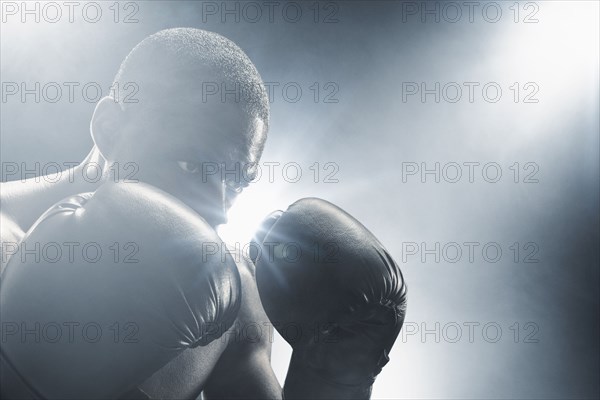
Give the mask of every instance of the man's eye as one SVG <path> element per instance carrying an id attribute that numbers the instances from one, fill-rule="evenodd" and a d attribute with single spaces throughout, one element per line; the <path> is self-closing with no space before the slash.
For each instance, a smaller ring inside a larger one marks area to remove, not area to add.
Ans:
<path id="1" fill-rule="evenodd" d="M 178 161 L 178 164 L 181 169 L 186 172 L 191 173 L 196 173 L 200 171 L 200 166 L 198 163 L 183 161 Z"/>

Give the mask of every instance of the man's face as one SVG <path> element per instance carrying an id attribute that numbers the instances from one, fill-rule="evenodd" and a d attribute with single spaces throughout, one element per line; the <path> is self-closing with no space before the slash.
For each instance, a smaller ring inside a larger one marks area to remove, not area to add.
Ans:
<path id="1" fill-rule="evenodd" d="M 134 162 L 138 170 L 134 178 L 155 186 L 178 198 L 197 212 L 213 227 L 227 222 L 226 213 L 237 196 L 253 177 L 251 166 L 256 164 L 260 157 L 262 138 L 266 135 L 264 122 L 260 118 L 250 116 L 244 112 L 240 104 L 216 101 L 199 103 L 197 99 L 175 101 L 152 109 L 140 106 L 139 110 L 127 111 L 128 115 L 123 123 L 114 161 L 118 161 L 123 169 L 126 162 Z"/>

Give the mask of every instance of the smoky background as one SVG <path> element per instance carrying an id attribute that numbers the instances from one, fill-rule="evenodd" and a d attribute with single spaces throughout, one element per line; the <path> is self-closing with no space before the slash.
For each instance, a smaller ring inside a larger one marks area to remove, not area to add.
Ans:
<path id="1" fill-rule="evenodd" d="M 242 194 L 230 213 L 230 223 L 219 231 L 230 242 L 246 243 L 263 216 L 302 197 L 316 196 L 334 202 L 364 223 L 384 243 L 401 267 L 409 288 L 407 323 L 375 385 L 373 398 L 487 398 L 594 398 L 598 396 L 599 349 L 598 164 L 598 2 L 496 2 L 502 14 L 495 23 L 494 5 L 485 18 L 481 12 L 488 2 L 478 2 L 471 22 L 465 4 L 457 2 L 462 17 L 440 2 L 353 1 L 345 2 L 294 2 L 302 13 L 298 19 L 291 8 L 285 18 L 281 10 L 290 2 L 278 2 L 271 20 L 264 2 L 257 2 L 263 17 L 241 14 L 247 2 L 137 1 L 132 9 L 120 2 L 118 23 L 109 2 L 99 2 L 103 13 L 98 23 L 86 22 L 76 10 L 72 24 L 65 14 L 56 24 L 4 15 L 0 31 L 1 82 L 54 83 L 96 83 L 107 93 L 120 62 L 136 43 L 160 29 L 184 26 L 215 31 L 234 41 L 248 54 L 272 90 L 271 127 L 262 161 L 276 163 L 272 180 L 265 174 Z M 73 103 L 64 96 L 57 102 L 7 96 L 4 85 L 0 117 L 2 163 L 48 164 L 82 160 L 92 146 L 88 125 L 95 106 L 76 89 Z M 290 353 L 289 346 L 277 337 L 272 354 L 274 370 L 283 384 Z M 495 184 L 481 174 L 481 165 L 497 162 L 503 175 Z M 484 99 L 481 88 L 492 81 L 503 90 L 497 103 Z M 480 253 L 485 243 L 495 243 L 503 250 L 500 260 L 492 262 Z M 450 263 L 441 250 L 449 243 L 458 243 L 464 252 L 459 260 Z M 454 183 L 442 170 L 452 162 L 462 166 L 462 178 Z M 408 167 L 433 168 L 439 163 L 438 183 L 435 174 L 408 174 Z M 440 82 L 439 94 L 408 94 L 412 84 L 431 90 Z M 524 182 L 526 163 L 536 164 L 535 182 Z M 283 166 L 292 162 L 299 164 L 302 177 L 290 176 Z M 472 262 L 467 258 L 465 242 L 479 243 Z M 470 183 L 464 162 L 480 163 Z M 490 322 L 502 328 L 499 339 L 493 329 L 484 335 L 481 328 Z M 465 81 L 478 83 L 471 103 Z M 533 247 L 523 248 L 533 242 L 536 262 L 523 262 Z M 462 97 L 454 103 L 456 85 L 444 86 L 452 81 L 462 88 Z M 523 101 L 537 85 L 536 102 Z M 235 11 L 222 18 L 221 6 Z M 471 340 L 469 323 L 478 323 Z M 132 23 L 122 21 L 135 10 Z M 515 84 L 520 90 L 519 101 L 515 101 Z M 515 183 L 515 168 L 521 172 Z"/>

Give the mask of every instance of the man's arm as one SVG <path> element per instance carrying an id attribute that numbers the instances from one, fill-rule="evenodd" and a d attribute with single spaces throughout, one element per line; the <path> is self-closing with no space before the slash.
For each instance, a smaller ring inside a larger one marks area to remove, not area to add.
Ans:
<path id="1" fill-rule="evenodd" d="M 236 323 L 225 335 L 228 341 L 228 345 L 212 373 L 205 387 L 203 394 L 205 399 L 230 399 L 241 398 L 264 399 L 282 399 L 282 389 L 271 367 L 271 354 L 272 340 L 274 331 L 263 309 L 259 296 L 254 275 L 254 266 L 251 261 L 242 258 L 238 265 L 242 283 L 242 304 Z"/>
<path id="2" fill-rule="evenodd" d="M 259 399 L 282 399 L 282 389 L 274 374 L 270 362 L 270 355 L 268 351 L 258 349 L 247 351 L 237 352 L 231 347 L 223 355 L 213 372 L 203 393 L 205 399 L 242 399 L 246 398 Z"/>

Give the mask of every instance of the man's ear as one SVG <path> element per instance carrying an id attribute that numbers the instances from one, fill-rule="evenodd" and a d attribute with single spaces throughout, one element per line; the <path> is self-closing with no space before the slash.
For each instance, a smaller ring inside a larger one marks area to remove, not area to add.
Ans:
<path id="1" fill-rule="evenodd" d="M 106 96 L 97 103 L 90 125 L 90 129 L 93 141 L 105 160 L 113 161 L 114 153 L 119 136 L 119 131 L 121 127 L 121 123 L 123 116 L 123 111 L 118 103 L 111 96 Z"/>

